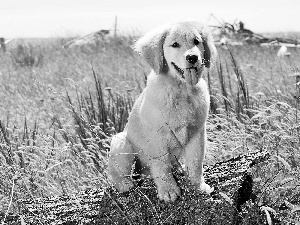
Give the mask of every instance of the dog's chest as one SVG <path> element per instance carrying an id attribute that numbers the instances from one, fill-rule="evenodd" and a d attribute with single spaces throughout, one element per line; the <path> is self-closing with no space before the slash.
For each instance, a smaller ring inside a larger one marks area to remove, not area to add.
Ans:
<path id="1" fill-rule="evenodd" d="M 205 122 L 207 117 L 209 102 L 209 98 L 205 95 L 208 94 L 198 91 L 192 94 L 182 93 L 174 94 L 170 96 L 170 103 L 168 121 L 173 137 L 179 141 L 182 146 L 185 146 L 195 135 Z"/>

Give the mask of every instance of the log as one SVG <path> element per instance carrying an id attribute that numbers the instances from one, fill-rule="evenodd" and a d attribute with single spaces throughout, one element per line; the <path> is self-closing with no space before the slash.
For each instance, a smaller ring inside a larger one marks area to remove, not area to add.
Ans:
<path id="1" fill-rule="evenodd" d="M 211 195 L 203 194 L 190 184 L 186 174 L 181 169 L 174 171 L 174 176 L 181 188 L 182 195 L 173 203 L 165 203 L 158 200 L 155 185 L 151 179 L 140 180 L 138 186 L 128 192 L 120 194 L 110 187 L 105 189 L 92 189 L 70 196 L 57 196 L 45 198 L 31 199 L 22 200 L 18 201 L 19 207 L 19 214 L 8 215 L 5 222 L 8 224 L 227 224 L 250 224 L 254 221 L 259 221 L 261 225 L 266 222 L 266 217 L 257 210 L 257 215 L 254 215 L 255 218 L 242 218 L 240 213 L 245 202 L 251 200 L 255 200 L 255 193 L 253 193 L 253 175 L 250 169 L 267 160 L 270 155 L 266 152 L 253 152 L 248 154 L 242 155 L 214 165 L 205 168 L 205 179 L 215 190 Z M 275 218 L 272 224 L 280 224 L 280 222 L 276 223 Z"/>
<path id="2" fill-rule="evenodd" d="M 266 37 L 260 34 L 254 32 L 248 29 L 244 29 L 244 23 L 235 21 L 233 24 L 226 22 L 221 22 L 213 15 L 210 16 L 215 19 L 220 25 L 209 25 L 214 29 L 218 29 L 222 34 L 220 38 L 224 36 L 226 36 L 229 40 L 231 39 L 230 43 L 228 44 L 233 45 L 237 45 L 237 43 L 241 44 L 245 42 L 245 43 L 252 44 L 259 44 L 263 46 L 276 45 L 289 45 L 289 47 L 299 47 L 300 43 L 300 40 L 289 38 L 271 37 L 273 38 Z M 223 44 L 219 41 L 217 41 L 216 44 Z"/>

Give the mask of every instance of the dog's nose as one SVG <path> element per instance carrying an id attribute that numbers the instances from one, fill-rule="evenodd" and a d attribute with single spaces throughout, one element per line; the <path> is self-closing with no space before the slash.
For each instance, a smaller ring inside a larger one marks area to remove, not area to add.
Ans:
<path id="1" fill-rule="evenodd" d="M 189 63 L 194 64 L 198 61 L 198 56 L 196 55 L 190 55 L 190 54 L 186 56 L 186 59 Z"/>

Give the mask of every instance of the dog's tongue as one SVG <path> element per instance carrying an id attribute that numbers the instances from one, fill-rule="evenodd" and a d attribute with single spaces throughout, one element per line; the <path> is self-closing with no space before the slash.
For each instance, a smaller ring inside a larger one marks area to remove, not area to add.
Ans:
<path id="1" fill-rule="evenodd" d="M 201 72 L 196 70 L 198 69 L 194 68 L 190 68 L 188 69 L 189 68 L 185 69 L 185 73 L 184 73 L 186 81 L 189 85 L 193 86 L 197 84 L 199 79 L 199 72 Z"/>

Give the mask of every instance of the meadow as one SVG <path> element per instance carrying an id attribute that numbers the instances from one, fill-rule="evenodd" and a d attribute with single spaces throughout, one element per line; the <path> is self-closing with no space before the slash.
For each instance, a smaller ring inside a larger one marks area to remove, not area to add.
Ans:
<path id="1" fill-rule="evenodd" d="M 106 171 L 107 155 L 111 135 L 123 129 L 134 100 L 144 88 L 150 69 L 131 48 L 135 37 L 118 37 L 98 43 L 92 48 L 63 49 L 62 44 L 67 40 L 59 39 L 30 42 L 26 41 L 9 47 L 6 53 L 0 52 L 0 209 L 2 213 L 17 212 L 17 200 L 64 194 L 69 195 L 91 188 L 105 188 L 108 184 Z M 291 57 L 280 58 L 276 55 L 279 47 L 275 46 L 261 47 L 257 45 L 218 47 L 218 59 L 210 72 L 203 75 L 208 83 L 211 96 L 211 105 L 208 123 L 208 147 L 206 161 L 207 165 L 252 151 L 265 150 L 272 155 L 263 170 L 256 171 L 255 185 L 259 198 L 258 204 L 267 211 L 278 210 L 283 204 L 287 207 L 282 213 L 285 222 L 300 221 L 300 191 L 299 174 L 300 150 L 299 146 L 300 136 L 300 114 L 299 110 L 300 96 L 300 50 L 296 48 L 290 49 Z"/>

